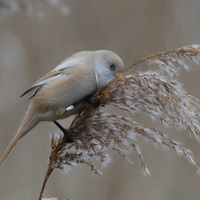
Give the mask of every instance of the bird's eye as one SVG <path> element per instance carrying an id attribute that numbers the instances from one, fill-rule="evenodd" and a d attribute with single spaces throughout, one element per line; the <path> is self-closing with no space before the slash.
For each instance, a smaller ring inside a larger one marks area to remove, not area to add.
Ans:
<path id="1" fill-rule="evenodd" d="M 112 71 L 116 70 L 116 66 L 114 64 L 110 64 L 110 68 Z"/>

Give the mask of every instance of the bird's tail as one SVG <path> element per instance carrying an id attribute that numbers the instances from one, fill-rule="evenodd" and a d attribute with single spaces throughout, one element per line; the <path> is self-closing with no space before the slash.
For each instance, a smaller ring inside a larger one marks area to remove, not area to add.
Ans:
<path id="1" fill-rule="evenodd" d="M 8 155 L 20 139 L 25 135 L 34 127 L 38 124 L 39 120 L 37 119 L 37 115 L 35 111 L 33 109 L 31 105 L 30 104 L 28 111 L 27 111 L 25 116 L 17 132 L 9 144 L 5 151 L 0 159 L 0 167 L 1 167 Z"/>

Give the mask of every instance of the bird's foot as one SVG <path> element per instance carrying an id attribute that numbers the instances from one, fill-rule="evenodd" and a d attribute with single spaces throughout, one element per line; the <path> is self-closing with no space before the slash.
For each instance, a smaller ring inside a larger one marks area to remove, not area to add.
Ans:
<path id="1" fill-rule="evenodd" d="M 68 143 L 74 142 L 73 141 L 69 136 L 68 134 L 69 130 L 70 129 L 66 129 L 60 125 L 57 121 L 54 121 L 54 124 L 63 132 L 65 141 Z"/>
<path id="2" fill-rule="evenodd" d="M 62 130 L 64 137 L 65 142 L 68 143 L 72 143 L 73 141 L 70 137 L 68 133 L 69 133 L 69 129 L 67 129 L 63 128 Z"/>
<path id="3" fill-rule="evenodd" d="M 101 105 L 100 104 L 99 102 L 92 102 L 90 98 L 89 98 L 87 102 L 94 108 L 96 109 L 97 108 Z"/>

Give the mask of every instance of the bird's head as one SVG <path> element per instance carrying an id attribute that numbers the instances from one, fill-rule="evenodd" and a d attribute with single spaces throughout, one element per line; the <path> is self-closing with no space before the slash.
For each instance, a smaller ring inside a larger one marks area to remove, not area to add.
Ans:
<path id="1" fill-rule="evenodd" d="M 111 51 L 107 50 L 99 50 L 93 52 L 93 60 L 95 71 L 98 81 L 98 87 L 100 87 L 104 85 L 110 81 L 118 75 L 119 71 L 120 71 L 124 68 L 124 64 L 122 60 L 118 55 Z"/>

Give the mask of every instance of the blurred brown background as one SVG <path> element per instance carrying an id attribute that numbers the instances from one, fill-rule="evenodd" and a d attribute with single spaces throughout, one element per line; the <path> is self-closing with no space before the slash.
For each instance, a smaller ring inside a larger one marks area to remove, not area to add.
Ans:
<path id="1" fill-rule="evenodd" d="M 28 103 L 18 97 L 35 81 L 53 68 L 67 56 L 81 50 L 110 49 L 119 54 L 127 66 L 145 56 L 164 50 L 174 49 L 183 46 L 200 42 L 200 0 L 194 0 L 169 1 L 163 0 L 88 0 L 64 1 L 58 9 L 46 4 L 39 10 L 34 11 L 30 6 L 10 15 L 3 15 L 0 19 L 0 150 L 1 154 L 15 133 L 26 111 Z M 113 153 L 113 162 L 105 169 L 103 177 L 91 176 L 89 167 L 82 166 L 75 168 L 67 175 L 55 170 L 48 183 L 44 195 L 73 200 L 134 200 L 200 200 L 200 178 L 195 173 L 195 168 L 188 163 L 186 159 L 182 158 L 171 151 L 164 152 L 150 143 L 141 143 L 145 159 L 152 175 L 148 178 L 142 175 L 139 162 L 136 156 L 134 166 Z M 41 123 L 28 135 L 21 140 L 0 170 L 0 200 L 31 200 L 37 199 L 44 175 L 47 168 L 48 156 L 50 152 L 50 134 L 57 129 L 52 123 Z M 199 83 L 200 69 L 195 68 L 189 73 L 182 73 L 181 79 L 188 91 L 193 95 L 200 98 Z M 183 142 L 185 146 L 193 150 L 197 158 L 200 158 L 200 144 L 183 132 L 177 133 L 173 130 L 168 130 L 170 136 Z M 69 122 L 66 120 L 61 123 L 67 127 Z"/>

